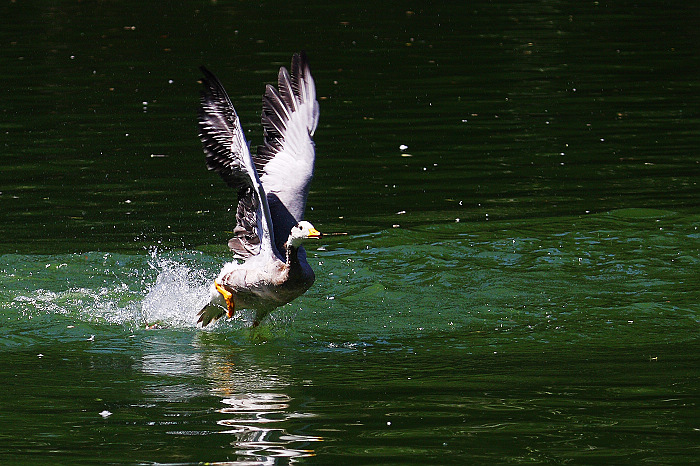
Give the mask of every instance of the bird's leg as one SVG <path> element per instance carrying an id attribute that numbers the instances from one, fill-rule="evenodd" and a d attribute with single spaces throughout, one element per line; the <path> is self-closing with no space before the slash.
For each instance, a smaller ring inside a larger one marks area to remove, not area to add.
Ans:
<path id="1" fill-rule="evenodd" d="M 225 289 L 215 281 L 215 286 L 217 290 L 223 297 L 227 305 L 227 317 L 232 318 L 235 311 L 235 305 L 233 297 L 233 294 Z"/>

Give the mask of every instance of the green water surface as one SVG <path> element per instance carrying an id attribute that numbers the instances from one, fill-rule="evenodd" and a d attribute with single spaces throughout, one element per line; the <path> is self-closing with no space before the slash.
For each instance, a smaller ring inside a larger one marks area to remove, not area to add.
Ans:
<path id="1" fill-rule="evenodd" d="M 693 3 L 540 1 L 536 2 L 232 2 L 15 2 L 1 4 L 0 212 L 0 464 L 692 464 L 700 453 L 700 231 L 700 98 L 699 7 Z M 326 237 L 308 248 L 317 283 L 302 297 L 276 311 L 258 331 L 247 329 L 247 312 L 203 330 L 196 326 L 196 313 L 207 300 L 209 283 L 230 255 L 225 247 L 233 226 L 233 193 L 205 167 L 196 127 L 200 64 L 211 68 L 226 86 L 252 144 L 261 143 L 260 112 L 263 87 L 302 48 L 308 53 L 321 105 L 316 171 L 306 215 L 321 231 L 348 234 Z"/>

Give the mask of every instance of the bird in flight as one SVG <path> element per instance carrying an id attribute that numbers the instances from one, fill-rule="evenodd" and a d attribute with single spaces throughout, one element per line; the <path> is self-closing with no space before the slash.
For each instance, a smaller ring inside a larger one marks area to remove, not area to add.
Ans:
<path id="1" fill-rule="evenodd" d="M 236 224 L 233 237 L 227 242 L 236 260 L 225 264 L 211 286 L 211 300 L 198 312 L 198 321 L 203 327 L 223 316 L 233 317 L 236 309 L 253 309 L 255 313 L 252 325 L 257 326 L 272 310 L 293 300 L 310 288 L 316 277 L 307 261 L 303 243 L 308 240 L 321 238 L 321 234 L 313 225 L 303 219 L 310 183 L 314 173 L 315 150 L 313 136 L 318 124 L 319 110 L 314 83 L 305 52 L 293 55 L 290 74 L 284 66 L 279 69 L 277 88 L 268 84 L 263 95 L 262 118 L 264 141 L 255 154 L 251 153 L 232 102 L 218 79 L 207 68 L 201 67 L 204 76 L 198 122 L 207 167 L 220 175 L 226 184 L 237 191 Z"/>

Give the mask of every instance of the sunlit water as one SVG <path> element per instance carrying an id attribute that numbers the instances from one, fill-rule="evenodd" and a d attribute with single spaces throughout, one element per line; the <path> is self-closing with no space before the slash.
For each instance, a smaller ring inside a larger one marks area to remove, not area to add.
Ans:
<path id="1" fill-rule="evenodd" d="M 696 3 L 536 1 L 432 4 L 293 2 L 163 2 L 156 7 L 150 2 L 36 2 L 0 4 L 0 80 L 4 84 L 0 128 L 0 463 L 15 464 L 427 464 L 573 463 L 578 464 L 690 464 L 698 458 L 700 287 L 699 189 L 700 63 Z M 208 298 L 209 284 L 230 256 L 225 244 L 231 233 L 233 194 L 204 164 L 196 127 L 200 64 L 210 67 L 226 85 L 253 146 L 261 142 L 260 101 L 266 83 L 302 48 L 308 53 L 320 100 L 321 118 L 315 137 L 318 156 L 306 217 L 328 236 L 308 247 L 317 282 L 305 295 L 272 313 L 261 327 L 251 331 L 249 310 L 201 330 L 195 316 Z"/>
<path id="2" fill-rule="evenodd" d="M 535 341 L 550 342 L 562 331 L 572 343 L 580 339 L 593 341 L 611 331 L 622 337 L 629 331 L 636 342 L 677 339 L 673 326 L 693 323 L 698 256 L 683 254 L 678 244 L 698 244 L 698 217 L 659 210 L 634 209 L 548 221 L 546 232 L 532 222 L 457 223 L 414 229 L 398 229 L 337 240 L 310 249 L 310 260 L 316 271 L 317 283 L 305 296 L 273 313 L 271 327 L 283 330 L 293 321 L 300 321 L 296 331 L 341 333 L 350 323 L 352 332 L 372 338 L 382 335 L 419 335 L 423 332 L 444 332 L 463 327 L 501 332 L 514 331 Z M 208 301 L 210 284 L 229 254 L 179 250 L 165 251 L 154 249 L 137 255 L 95 252 L 59 255 L 5 255 L 2 282 L 6 309 L 16 313 L 17 326 L 28 320 L 60 319 L 61 324 L 72 321 L 98 325 L 118 325 L 130 332 L 149 327 L 190 330 L 196 329 L 196 312 Z M 223 319 L 212 326 L 215 332 L 248 327 L 250 316 L 243 311 L 230 321 Z M 670 328 L 657 326 L 664 309 L 675 316 Z M 653 319 L 648 331 L 639 332 L 637 327 L 647 325 L 647 318 Z M 570 323 L 577 325 L 577 333 L 571 333 Z"/>
<path id="3" fill-rule="evenodd" d="M 641 458 L 651 455 L 681 461 L 692 456 L 684 442 L 697 435 L 696 375 L 697 350 L 696 273 L 699 257 L 678 252 L 681 242 L 699 243 L 699 217 L 661 211 L 628 210 L 550 221 L 546 232 L 531 222 L 458 223 L 411 230 L 396 229 L 319 244 L 309 255 L 319 278 L 308 294 L 275 312 L 263 328 L 251 331 L 246 313 L 205 330 L 196 327 L 196 312 L 208 299 L 209 282 L 227 255 L 195 251 L 145 251 L 141 254 L 92 253 L 60 255 L 3 255 L 3 364 L 18 368 L 5 386 L 22 416 L 13 422 L 25 432 L 22 445 L 4 458 L 18 460 L 36 450 L 57 457 L 79 455 L 81 442 L 100 440 L 105 460 L 117 460 L 135 435 L 141 448 L 129 457 L 135 461 L 181 462 L 187 459 L 273 463 L 282 458 L 384 458 L 401 463 L 417 457 L 438 462 L 444 456 L 520 460 Z M 498 454 L 483 444 L 501 443 Z M 49 426 L 56 422 L 67 425 L 64 430 Z M 22 391 L 32 385 L 30 399 Z"/>

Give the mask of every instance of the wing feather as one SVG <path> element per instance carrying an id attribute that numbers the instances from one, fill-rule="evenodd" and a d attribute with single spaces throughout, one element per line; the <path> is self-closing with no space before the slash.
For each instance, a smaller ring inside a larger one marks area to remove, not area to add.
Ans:
<path id="1" fill-rule="evenodd" d="M 312 137 L 318 124 L 319 108 L 316 98 L 315 85 L 311 75 L 306 54 L 302 52 L 293 56 L 291 70 L 291 74 L 283 67 L 279 70 L 277 90 L 268 84 L 263 99 L 262 123 L 264 130 L 264 144 L 258 148 L 255 163 L 261 174 L 261 180 L 269 197 L 275 198 L 270 202 L 276 224 L 278 217 L 291 216 L 274 227 L 279 240 L 280 235 L 288 236 L 289 226 L 303 219 L 304 212 L 310 184 L 314 172 L 315 148 Z"/>
<path id="2" fill-rule="evenodd" d="M 238 189 L 251 185 L 250 175 L 244 165 L 244 153 L 249 150 L 243 134 L 238 116 L 225 90 L 217 78 L 204 67 L 200 67 L 205 77 L 202 81 L 205 89 L 201 92 L 199 116 L 200 137 L 206 157 L 206 163 L 209 170 L 216 171 L 231 188 Z"/>
<path id="3" fill-rule="evenodd" d="M 293 81 L 285 67 L 281 67 L 278 74 L 278 85 L 279 95 L 287 108 L 288 108 L 293 112 L 297 110 L 297 104 L 296 97 L 299 93 L 297 90 L 296 94 L 293 84 Z"/>
<path id="4" fill-rule="evenodd" d="M 264 137 L 266 142 L 268 141 L 279 146 L 281 142 L 283 142 L 287 127 L 286 124 L 290 119 L 292 114 L 284 101 L 274 88 L 268 84 L 263 100 L 263 114 L 261 119 L 264 131 Z"/>
<path id="5" fill-rule="evenodd" d="M 259 254 L 263 249 L 274 252 L 274 233 L 266 195 L 253 162 L 249 148 L 233 105 L 225 90 L 215 75 L 205 68 L 200 67 L 204 75 L 199 118 L 200 138 L 202 142 L 208 168 L 218 173 L 229 186 L 237 190 L 236 226 L 234 230 L 234 237 L 229 242 L 229 246 L 238 257 L 246 258 Z"/>

